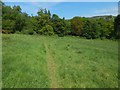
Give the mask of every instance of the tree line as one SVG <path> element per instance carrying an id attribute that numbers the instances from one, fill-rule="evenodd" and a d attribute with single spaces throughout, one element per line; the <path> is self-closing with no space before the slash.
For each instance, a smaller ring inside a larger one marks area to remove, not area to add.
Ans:
<path id="1" fill-rule="evenodd" d="M 111 39 L 116 38 L 114 39 L 119 39 L 120 37 L 119 28 L 120 30 L 120 15 L 119 15 L 115 17 L 111 15 L 107 16 L 101 16 L 91 17 L 89 18 L 76 16 L 71 19 L 60 18 L 57 14 L 51 14 L 50 10 L 44 9 L 39 9 L 36 16 L 30 16 L 26 13 L 22 12 L 22 10 L 20 6 L 15 6 L 11 7 L 6 5 L 3 3 L 2 4 L 2 33 L 12 33 L 27 34 L 34 35 L 32 34 L 45 35 L 52 35 L 65 36 L 67 35 L 84 37 L 88 39 L 94 39 L 99 38 L 103 39 L 104 38 Z"/>

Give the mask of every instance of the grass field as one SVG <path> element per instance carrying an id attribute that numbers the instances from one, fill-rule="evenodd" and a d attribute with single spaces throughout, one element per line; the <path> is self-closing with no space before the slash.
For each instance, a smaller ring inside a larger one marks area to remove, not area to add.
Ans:
<path id="1" fill-rule="evenodd" d="M 2 54 L 3 58 L 2 63 L 2 69 L 3 75 L 2 79 L 3 81 L 3 88 L 111 88 L 118 87 L 118 46 L 117 41 L 107 40 L 98 40 L 100 39 L 93 40 L 81 39 L 78 37 L 71 37 L 67 36 L 67 37 L 46 36 L 24 35 L 16 35 L 18 34 L 10 35 L 5 34 L 7 35 L 2 35 Z"/>

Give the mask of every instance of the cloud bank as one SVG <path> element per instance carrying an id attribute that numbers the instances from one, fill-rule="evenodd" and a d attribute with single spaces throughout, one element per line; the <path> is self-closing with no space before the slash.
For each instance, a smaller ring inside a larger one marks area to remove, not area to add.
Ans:
<path id="1" fill-rule="evenodd" d="M 116 16 L 118 13 L 118 7 L 110 7 L 112 8 L 107 8 L 99 10 L 97 10 L 93 13 L 95 14 L 104 15 L 112 15 Z"/>

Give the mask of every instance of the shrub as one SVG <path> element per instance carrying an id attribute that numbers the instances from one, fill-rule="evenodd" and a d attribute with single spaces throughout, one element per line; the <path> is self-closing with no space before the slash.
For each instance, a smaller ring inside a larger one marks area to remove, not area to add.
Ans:
<path id="1" fill-rule="evenodd" d="M 48 25 L 44 26 L 41 30 L 38 30 L 38 33 L 42 35 L 54 35 L 54 31 L 52 26 Z"/>
<path id="2" fill-rule="evenodd" d="M 20 33 L 32 35 L 37 33 L 32 29 L 28 29 L 30 30 L 24 30 Z"/>
<path id="3" fill-rule="evenodd" d="M 21 34 L 21 32 L 20 31 L 16 31 L 15 34 Z"/>
<path id="4" fill-rule="evenodd" d="M 13 30 L 2 30 L 2 33 L 5 34 L 9 34 L 13 33 Z"/>

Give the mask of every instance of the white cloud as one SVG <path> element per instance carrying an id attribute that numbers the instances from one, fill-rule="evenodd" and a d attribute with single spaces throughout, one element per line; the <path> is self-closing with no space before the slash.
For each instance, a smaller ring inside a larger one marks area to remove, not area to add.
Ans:
<path id="1" fill-rule="evenodd" d="M 112 8 L 106 8 L 101 10 L 97 10 L 93 13 L 95 14 L 104 15 L 115 15 L 115 17 L 118 13 L 118 7 L 110 7 Z"/>
<path id="2" fill-rule="evenodd" d="M 32 2 L 32 4 L 36 6 L 38 8 L 45 8 L 49 9 L 54 6 L 60 3 L 61 2 L 57 2 L 51 3 L 52 2 L 47 3 L 46 1 L 46 3 L 42 2 Z"/>

